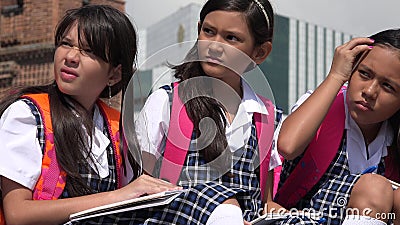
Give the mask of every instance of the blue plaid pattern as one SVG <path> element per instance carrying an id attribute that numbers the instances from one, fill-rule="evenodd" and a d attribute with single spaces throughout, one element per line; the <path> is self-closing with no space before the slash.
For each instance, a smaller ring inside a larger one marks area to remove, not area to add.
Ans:
<path id="1" fill-rule="evenodd" d="M 332 224 L 334 225 L 341 224 L 346 216 L 346 207 L 350 197 L 351 191 L 361 174 L 351 174 L 348 165 L 347 155 L 346 132 L 344 132 L 339 150 L 327 171 L 320 180 L 314 187 L 295 207 L 299 209 L 313 209 L 317 212 L 322 213 L 324 219 L 326 219 L 326 224 Z M 291 161 L 285 160 L 283 166 L 279 186 L 283 184 L 298 163 L 302 156 L 300 156 Z M 384 167 L 384 161 L 382 158 L 378 168 L 378 174 L 383 175 Z"/>
<path id="2" fill-rule="evenodd" d="M 242 149 L 237 150 L 232 156 L 231 165 L 231 169 L 222 176 L 218 176 L 218 171 L 208 165 L 203 157 L 196 149 L 197 144 L 193 134 L 186 160 L 180 176 L 179 184 L 188 190 L 179 196 L 169 205 L 122 213 L 116 215 L 106 216 L 101 218 L 101 224 L 205 224 L 212 211 L 220 204 L 229 198 L 234 197 L 237 199 L 243 211 L 243 218 L 249 221 L 255 219 L 262 210 L 261 196 L 259 180 L 259 170 L 257 166 L 259 161 L 256 132 L 254 121 L 251 130 L 251 136 L 246 146 Z M 172 95 L 172 89 L 169 85 L 163 87 L 171 97 Z M 84 224 L 96 224 L 92 221 L 84 221 Z M 158 163 L 159 166 L 161 160 Z"/>
<path id="3" fill-rule="evenodd" d="M 23 101 L 28 105 L 31 111 L 35 118 L 37 126 L 37 138 L 38 140 L 43 153 L 44 153 L 45 138 L 44 133 L 44 128 L 42 120 L 42 118 L 38 109 L 34 103 L 31 100 L 27 99 L 20 99 Z"/>
<path id="4" fill-rule="evenodd" d="M 99 220 L 82 221 L 78 224 L 185 224 L 205 224 L 212 211 L 220 204 L 229 198 L 234 197 L 237 199 L 243 211 L 243 218 L 249 221 L 255 219 L 262 210 L 261 196 L 259 180 L 259 161 L 256 132 L 254 120 L 251 129 L 251 136 L 246 146 L 242 149 L 236 151 L 232 156 L 231 168 L 229 172 L 217 177 L 218 171 L 207 165 L 205 159 L 196 149 L 195 133 L 193 133 L 192 138 L 186 160 L 180 178 L 179 185 L 183 186 L 187 191 L 181 194 L 168 205 L 105 216 L 97 219 Z M 163 88 L 169 95 L 170 102 L 172 102 L 172 86 L 164 86 Z M 281 118 L 282 112 L 277 109 L 276 124 L 278 124 Z M 165 147 L 165 139 L 161 144 Z M 159 167 L 161 160 L 157 162 Z"/>
<path id="5" fill-rule="evenodd" d="M 86 179 L 92 193 L 96 193 L 110 191 L 117 189 L 117 180 L 116 167 L 115 154 L 114 152 L 111 141 L 106 150 L 107 152 L 107 157 L 109 170 L 109 174 L 106 178 L 101 178 L 95 170 L 89 165 L 81 166 L 80 170 L 80 175 L 85 179 Z M 68 192 L 66 187 L 60 197 L 61 198 L 66 198 L 73 197 Z M 103 133 L 111 140 L 106 125 L 103 128 Z M 67 181 L 66 186 L 69 184 Z M 106 124 L 106 121 L 103 122 Z M 68 182 L 68 176 L 67 179 Z"/>
<path id="6" fill-rule="evenodd" d="M 254 157 L 259 157 L 253 152 L 259 152 L 254 150 L 257 146 L 247 145 L 244 149 L 233 156 L 233 162 L 237 161 L 230 171 L 230 175 L 224 174 L 223 176 L 212 181 L 208 179 L 212 177 L 212 170 L 203 169 L 198 169 L 206 163 L 202 156 L 196 151 L 190 148 L 187 156 L 186 165 L 181 174 L 180 185 L 189 191 L 183 193 L 175 199 L 169 205 L 111 215 L 102 217 L 101 224 L 201 224 L 205 224 L 212 211 L 220 204 L 229 198 L 236 197 L 244 212 L 243 215 L 245 219 L 249 221 L 255 218 L 262 209 L 258 176 L 254 168 Z M 256 144 L 255 137 L 255 127 L 253 124 L 252 134 L 248 144 Z M 84 224 L 98 224 L 93 221 L 84 221 Z M 195 141 L 192 141 L 191 146 L 195 145 Z"/>

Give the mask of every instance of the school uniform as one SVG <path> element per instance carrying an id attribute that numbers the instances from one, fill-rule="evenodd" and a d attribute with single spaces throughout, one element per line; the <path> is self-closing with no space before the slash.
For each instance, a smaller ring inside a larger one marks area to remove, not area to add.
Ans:
<path id="1" fill-rule="evenodd" d="M 139 211 L 131 218 L 146 224 L 205 224 L 212 211 L 220 204 L 229 198 L 234 197 L 238 200 L 241 206 L 244 219 L 249 221 L 255 218 L 262 211 L 262 207 L 258 165 L 257 164 L 258 155 L 256 131 L 252 113 L 268 113 L 263 103 L 245 82 L 242 82 L 243 90 L 243 97 L 234 120 L 226 128 L 226 133 L 229 149 L 232 153 L 232 164 L 228 172 L 221 177 L 214 174 L 215 170 L 207 165 L 206 159 L 196 149 L 196 140 L 192 139 L 180 177 L 178 184 L 188 191 L 180 195 L 168 206 L 155 207 L 143 215 L 151 217 L 149 219 L 138 219 Z M 172 97 L 172 86 L 165 86 L 150 95 L 136 122 L 137 136 L 142 149 L 154 155 L 159 159 L 164 154 L 165 138 L 169 127 L 170 115 L 170 106 Z M 272 147 L 271 158 L 269 165 L 270 170 L 282 164 L 276 149 Z M 276 118 L 280 119 L 280 113 Z"/>
<path id="2" fill-rule="evenodd" d="M 346 207 L 349 200 L 352 189 L 364 170 L 371 166 L 378 166 L 374 172 L 383 175 L 385 170 L 384 158 L 388 153 L 387 146 L 391 145 L 393 138 L 393 131 L 388 121 L 383 122 L 380 130 L 374 141 L 367 146 L 365 145 L 361 131 L 348 112 L 346 101 L 346 90 L 343 90 L 343 98 L 345 113 L 345 122 L 343 134 L 339 148 L 334 159 L 330 164 L 327 170 L 316 184 L 294 207 L 298 209 L 311 209 L 321 213 L 326 220 L 326 224 L 341 224 L 346 216 Z M 304 153 L 293 160 L 285 160 L 283 164 L 279 188 L 283 185 L 304 155 Z M 309 91 L 301 97 L 292 109 L 294 111 L 311 95 L 312 91 Z M 322 148 L 321 150 L 321 158 L 324 154 Z"/>
<path id="3" fill-rule="evenodd" d="M 42 171 L 45 164 L 44 159 L 49 156 L 49 151 L 55 151 L 52 147 L 53 140 L 52 135 L 51 120 L 49 120 L 47 95 L 46 94 L 28 96 L 16 101 L 7 108 L 0 119 L 0 142 L 5 143 L 5 147 L 0 149 L 0 175 L 16 182 L 32 190 L 34 200 L 49 199 L 59 199 L 73 197 L 67 190 L 68 185 L 72 185 L 68 182 L 68 176 L 58 170 L 54 170 L 50 167 L 46 168 L 47 173 Z M 94 106 L 93 120 L 94 126 L 91 147 L 91 153 L 94 161 L 80 167 L 79 172 L 86 182 L 92 193 L 111 191 L 120 187 L 120 185 L 126 185 L 132 178 L 132 171 L 126 173 L 127 176 L 121 174 L 121 158 L 118 152 L 120 148 L 114 149 L 118 144 L 114 135 L 118 135 L 115 125 L 119 117 L 119 113 L 100 102 Z M 61 176 L 63 183 L 53 186 L 49 186 L 46 179 L 53 179 Z M 91 221 L 98 224 L 98 220 L 103 218 L 96 218 Z M 46 185 L 46 189 L 41 189 L 40 184 Z M 57 159 L 50 157 L 50 161 Z M 113 138 L 110 136 L 112 131 Z M 110 121 L 106 120 L 107 117 Z"/>

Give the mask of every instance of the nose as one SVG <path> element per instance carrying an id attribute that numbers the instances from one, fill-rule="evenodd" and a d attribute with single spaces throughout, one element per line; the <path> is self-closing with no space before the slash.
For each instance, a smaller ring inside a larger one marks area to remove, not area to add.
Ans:
<path id="1" fill-rule="evenodd" d="M 364 87 L 363 92 L 362 92 L 365 98 L 374 99 L 376 99 L 378 95 L 379 91 L 379 85 L 378 81 L 374 80 L 370 80 L 372 81 L 367 85 Z"/>
<path id="2" fill-rule="evenodd" d="M 214 55 L 218 55 L 222 54 L 223 50 L 224 52 L 223 44 L 224 43 L 222 43 L 216 39 L 216 40 L 211 41 L 209 45 L 209 48 L 210 54 Z"/>
<path id="3" fill-rule="evenodd" d="M 79 48 L 75 46 L 70 46 L 69 50 L 68 50 L 65 59 L 66 57 L 67 62 L 72 63 L 78 63 L 79 60 L 80 48 Z"/>

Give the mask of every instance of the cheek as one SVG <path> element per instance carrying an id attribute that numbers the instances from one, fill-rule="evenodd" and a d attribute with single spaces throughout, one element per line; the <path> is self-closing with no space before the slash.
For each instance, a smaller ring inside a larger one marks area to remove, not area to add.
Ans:
<path id="1" fill-rule="evenodd" d="M 400 99 L 398 99 L 392 100 L 394 99 L 386 101 L 381 101 L 381 106 L 383 111 L 390 116 L 394 114 L 398 111 L 400 110 Z"/>
<path id="2" fill-rule="evenodd" d="M 199 59 L 205 59 L 203 58 L 207 55 L 209 43 L 206 41 L 199 41 L 197 45 L 197 47 L 198 55 Z"/>

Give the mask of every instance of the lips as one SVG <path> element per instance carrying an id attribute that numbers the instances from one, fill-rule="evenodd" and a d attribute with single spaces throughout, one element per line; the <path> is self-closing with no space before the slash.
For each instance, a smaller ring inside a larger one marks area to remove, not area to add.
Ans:
<path id="1" fill-rule="evenodd" d="M 368 102 L 364 101 L 357 101 L 355 102 L 357 107 L 363 111 L 373 111 L 373 110 L 371 106 Z"/>
<path id="2" fill-rule="evenodd" d="M 217 64 L 221 64 L 224 62 L 219 58 L 214 57 L 210 56 L 207 56 L 206 59 L 207 62 L 209 62 Z"/>
<path id="3" fill-rule="evenodd" d="M 60 77 L 63 81 L 68 82 L 75 80 L 78 76 L 79 77 L 77 73 L 73 70 L 68 68 L 62 68 L 60 72 Z"/>

